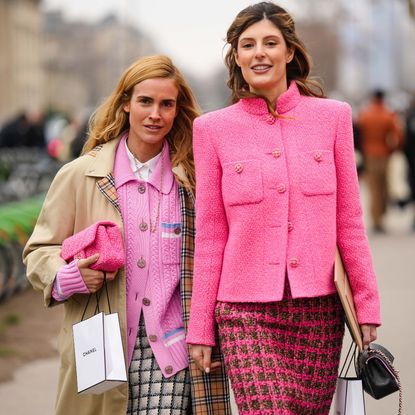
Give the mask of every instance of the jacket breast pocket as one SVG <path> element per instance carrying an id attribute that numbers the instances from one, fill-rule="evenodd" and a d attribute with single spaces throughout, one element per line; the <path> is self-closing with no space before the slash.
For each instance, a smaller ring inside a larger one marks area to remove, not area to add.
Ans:
<path id="1" fill-rule="evenodd" d="M 181 223 L 171 223 L 161 222 L 161 234 L 162 256 L 162 263 L 167 265 L 172 264 L 180 264 L 181 242 L 182 239 L 181 234 L 182 230 L 181 227 Z"/>
<path id="2" fill-rule="evenodd" d="M 336 175 L 334 159 L 334 155 L 332 151 L 328 150 L 312 150 L 314 151 L 300 152 L 300 180 L 301 190 L 306 195 L 329 195 L 334 193 L 336 189 Z"/>
<path id="3" fill-rule="evenodd" d="M 243 160 L 226 163 L 223 165 L 222 188 L 222 196 L 226 205 L 238 205 L 258 203 L 263 200 L 263 182 L 261 165 L 259 160 Z"/>

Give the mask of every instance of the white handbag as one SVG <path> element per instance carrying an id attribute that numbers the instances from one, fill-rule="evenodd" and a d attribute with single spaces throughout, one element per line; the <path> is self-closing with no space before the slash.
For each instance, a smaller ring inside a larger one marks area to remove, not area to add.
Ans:
<path id="1" fill-rule="evenodd" d="M 93 316 L 84 320 L 84 316 L 90 300 L 91 296 L 89 298 L 80 322 L 73 325 L 73 335 L 75 355 L 77 386 L 78 393 L 83 394 L 101 394 L 127 381 L 125 360 L 122 343 L 118 313 L 111 313 L 108 292 L 105 277 L 104 284 L 107 296 L 110 315 L 99 311 L 99 302 L 100 296 L 96 295 L 97 305 Z"/>

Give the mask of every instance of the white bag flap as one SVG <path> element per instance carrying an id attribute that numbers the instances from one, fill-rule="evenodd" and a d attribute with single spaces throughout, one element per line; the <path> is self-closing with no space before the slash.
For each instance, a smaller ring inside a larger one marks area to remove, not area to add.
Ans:
<path id="1" fill-rule="evenodd" d="M 73 332 L 75 356 L 78 392 L 84 391 L 92 386 L 104 381 L 106 376 L 105 371 L 104 336 L 104 313 L 101 312 L 85 320 L 73 325 Z"/>

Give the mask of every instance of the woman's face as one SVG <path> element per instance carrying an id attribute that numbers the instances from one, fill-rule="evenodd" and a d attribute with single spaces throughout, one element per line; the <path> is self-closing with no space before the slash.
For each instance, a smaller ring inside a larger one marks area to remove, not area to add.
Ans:
<path id="1" fill-rule="evenodd" d="M 143 81 L 135 85 L 130 100 L 123 108 L 129 115 L 130 130 L 128 141 L 132 140 L 136 144 L 153 147 L 157 147 L 161 149 L 164 138 L 172 128 L 177 112 L 177 105 L 178 89 L 174 80 L 170 78 L 152 78 Z"/>
<path id="2" fill-rule="evenodd" d="M 291 61 L 293 56 L 293 51 L 289 50 L 281 32 L 269 19 L 264 19 L 247 28 L 240 36 L 235 54 L 236 62 L 241 69 L 243 77 L 249 86 L 250 91 L 265 96 L 273 102 L 287 89 L 286 68 L 287 63 Z"/>

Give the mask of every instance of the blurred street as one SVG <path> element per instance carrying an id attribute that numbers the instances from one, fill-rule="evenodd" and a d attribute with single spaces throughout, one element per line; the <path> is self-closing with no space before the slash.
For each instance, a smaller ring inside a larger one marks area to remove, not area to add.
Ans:
<path id="1" fill-rule="evenodd" d="M 395 356 L 396 367 L 400 370 L 404 394 L 404 414 L 410 415 L 415 413 L 415 383 L 412 373 L 415 366 L 415 358 L 412 352 L 415 347 L 415 332 L 412 328 L 412 321 L 415 314 L 415 303 L 413 296 L 415 289 L 415 279 L 413 275 L 415 268 L 415 233 L 410 232 L 412 221 L 412 213 L 409 208 L 403 211 L 396 208 L 390 208 L 386 221 L 387 235 L 369 235 L 380 289 L 381 298 L 383 326 L 379 329 L 379 342 L 389 348 Z M 36 361 L 21 368 L 15 372 L 14 381 L 0 384 L 0 415 L 25 415 L 29 413 L 36 415 L 52 415 L 57 380 L 58 362 L 57 358 Z M 398 395 L 394 394 L 380 401 L 376 401 L 366 396 L 367 414 L 388 415 L 397 413 L 398 403 Z M 366 206 L 366 194 L 363 187 L 363 201 Z M 347 338 L 344 345 L 350 345 Z"/>
<path id="2" fill-rule="evenodd" d="M 124 70 L 139 57 L 157 54 L 168 55 L 183 73 L 204 113 L 230 105 L 230 91 L 226 86 L 228 71 L 223 62 L 229 47 L 225 41 L 228 25 L 242 8 L 258 1 L 242 0 L 232 2 L 183 0 L 179 2 L 115 0 L 20 0 L 16 1 L 0 0 L 1 35 L 0 40 L 0 235 L 0 415 L 53 415 L 58 373 L 56 338 L 63 311 L 59 306 L 53 311 L 43 308 L 41 296 L 29 287 L 22 261 L 22 251 L 34 227 L 46 193 L 54 176 L 61 166 L 79 156 L 88 135 L 91 115 L 110 93 Z M 294 17 L 296 29 L 314 63 L 310 74 L 322 84 L 327 97 L 349 103 L 352 109 L 354 143 L 358 173 L 367 174 L 361 182 L 364 215 L 379 284 L 383 325 L 378 331 L 378 341 L 391 351 L 400 370 L 404 394 L 404 415 L 415 415 L 415 382 L 412 372 L 415 367 L 415 331 L 412 325 L 415 308 L 415 85 L 413 74 L 415 70 L 415 0 L 307 0 L 275 0 Z M 394 394 L 378 402 L 366 396 L 366 414 L 391 415 L 398 412 L 398 395 Z M 369 187 L 373 204 L 369 215 Z M 344 349 L 348 349 L 350 341 L 348 335 L 344 342 Z"/>

